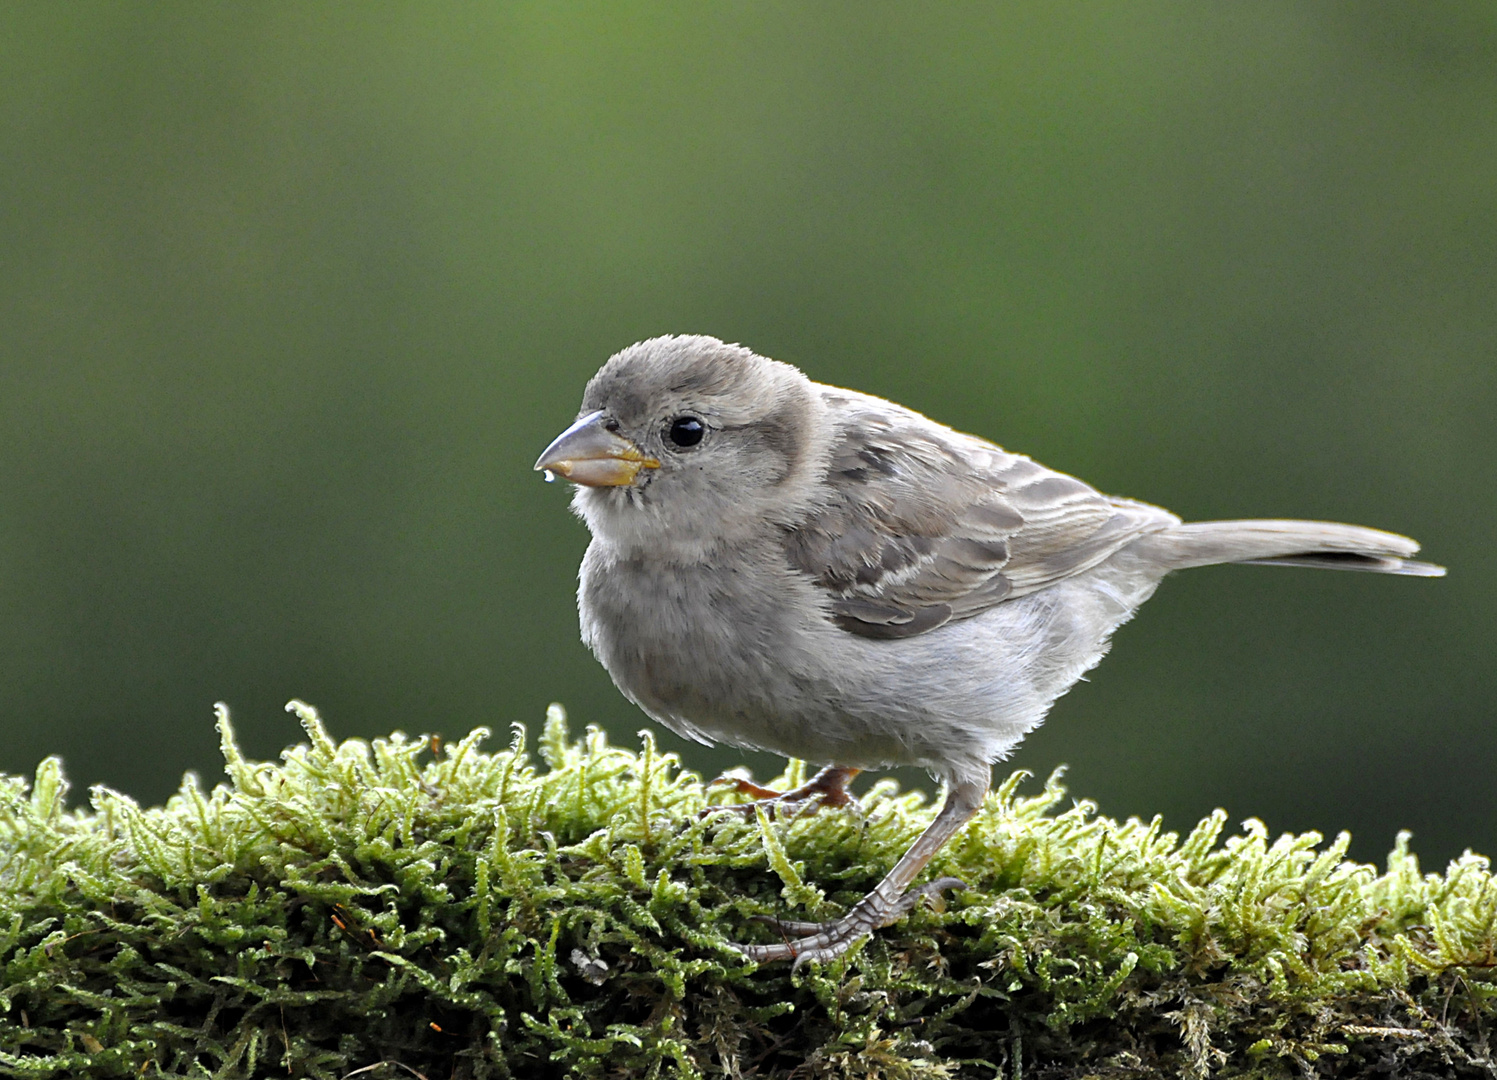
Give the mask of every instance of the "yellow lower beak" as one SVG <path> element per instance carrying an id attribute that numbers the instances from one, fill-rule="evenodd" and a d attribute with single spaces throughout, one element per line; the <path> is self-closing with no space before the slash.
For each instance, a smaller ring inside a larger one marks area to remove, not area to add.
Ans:
<path id="1" fill-rule="evenodd" d="M 603 413 L 599 411 L 584 415 L 551 443 L 536 462 L 535 469 L 555 474 L 575 483 L 593 487 L 630 485 L 642 469 L 659 468 L 659 461 L 644 454 L 632 441 L 608 429 Z"/>

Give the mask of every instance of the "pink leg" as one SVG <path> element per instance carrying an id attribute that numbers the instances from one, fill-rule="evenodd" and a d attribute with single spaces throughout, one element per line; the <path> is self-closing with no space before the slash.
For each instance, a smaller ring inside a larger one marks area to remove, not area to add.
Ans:
<path id="1" fill-rule="evenodd" d="M 771 805 L 786 806 L 814 800 L 813 810 L 822 807 L 843 807 L 851 804 L 853 799 L 846 789 L 847 784 L 860 773 L 859 769 L 834 766 L 828 766 L 820 771 L 802 786 L 785 792 L 780 792 L 737 777 L 719 778 L 714 784 L 729 785 L 739 792 L 754 796 L 754 802 L 712 808 L 712 810 L 733 809 L 751 814 L 757 805 Z"/>
<path id="2" fill-rule="evenodd" d="M 882 881 L 842 918 L 829 923 L 775 922 L 785 932 L 799 937 L 770 945 L 736 945 L 745 955 L 759 963 L 789 959 L 797 966 L 809 960 L 827 961 L 840 955 L 856 940 L 903 917 L 925 896 L 936 895 L 947 889 L 963 887 L 959 878 L 942 878 L 912 890 L 910 885 L 940 848 L 976 814 L 988 790 L 988 778 L 955 783 L 948 789 L 944 806 L 930 826 L 921 834 Z"/>

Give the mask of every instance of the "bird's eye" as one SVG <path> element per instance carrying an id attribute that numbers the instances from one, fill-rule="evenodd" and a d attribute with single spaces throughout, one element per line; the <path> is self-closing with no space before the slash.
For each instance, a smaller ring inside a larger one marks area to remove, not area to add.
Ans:
<path id="1" fill-rule="evenodd" d="M 704 423 L 696 417 L 688 415 L 679 417 L 672 421 L 668 431 L 668 437 L 672 443 L 679 447 L 685 448 L 693 446 L 701 442 L 706 430 Z"/>

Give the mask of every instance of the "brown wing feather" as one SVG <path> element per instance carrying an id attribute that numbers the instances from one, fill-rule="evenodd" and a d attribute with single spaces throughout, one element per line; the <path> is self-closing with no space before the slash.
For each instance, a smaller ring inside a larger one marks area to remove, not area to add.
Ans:
<path id="1" fill-rule="evenodd" d="M 1177 523 L 1176 517 L 1152 506 L 1106 497 L 1082 482 L 971 436 L 963 435 L 889 402 L 830 388 L 823 393 L 839 433 L 833 447 L 823 500 L 806 519 L 785 533 L 789 560 L 829 593 L 832 616 L 847 631 L 874 638 L 907 637 L 932 630 L 950 620 L 968 617 L 1093 567 L 1136 536 Z"/>

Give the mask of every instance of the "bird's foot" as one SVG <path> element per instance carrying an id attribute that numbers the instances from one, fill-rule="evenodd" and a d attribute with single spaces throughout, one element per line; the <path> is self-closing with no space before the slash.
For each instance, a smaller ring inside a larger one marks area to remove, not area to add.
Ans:
<path id="1" fill-rule="evenodd" d="M 792 959 L 794 971 L 807 961 L 825 962 L 837 958 L 859 939 L 902 918 L 926 897 L 939 898 L 946 890 L 965 888 L 965 883 L 956 877 L 945 877 L 905 892 L 891 901 L 876 890 L 865 897 L 840 919 L 826 923 L 804 922 L 762 917 L 758 920 L 776 927 L 785 937 L 781 942 L 767 945 L 748 945 L 734 943 L 733 947 L 758 963 Z"/>
<path id="2" fill-rule="evenodd" d="M 752 796 L 753 802 L 715 806 L 711 810 L 727 809 L 752 814 L 756 807 L 791 807 L 814 810 L 823 807 L 845 807 L 855 802 L 845 786 L 861 771 L 853 768 L 829 767 L 821 770 L 801 787 L 782 792 L 762 786 L 744 778 L 725 776 L 713 781 L 713 786 L 726 786 L 739 793 Z"/>

